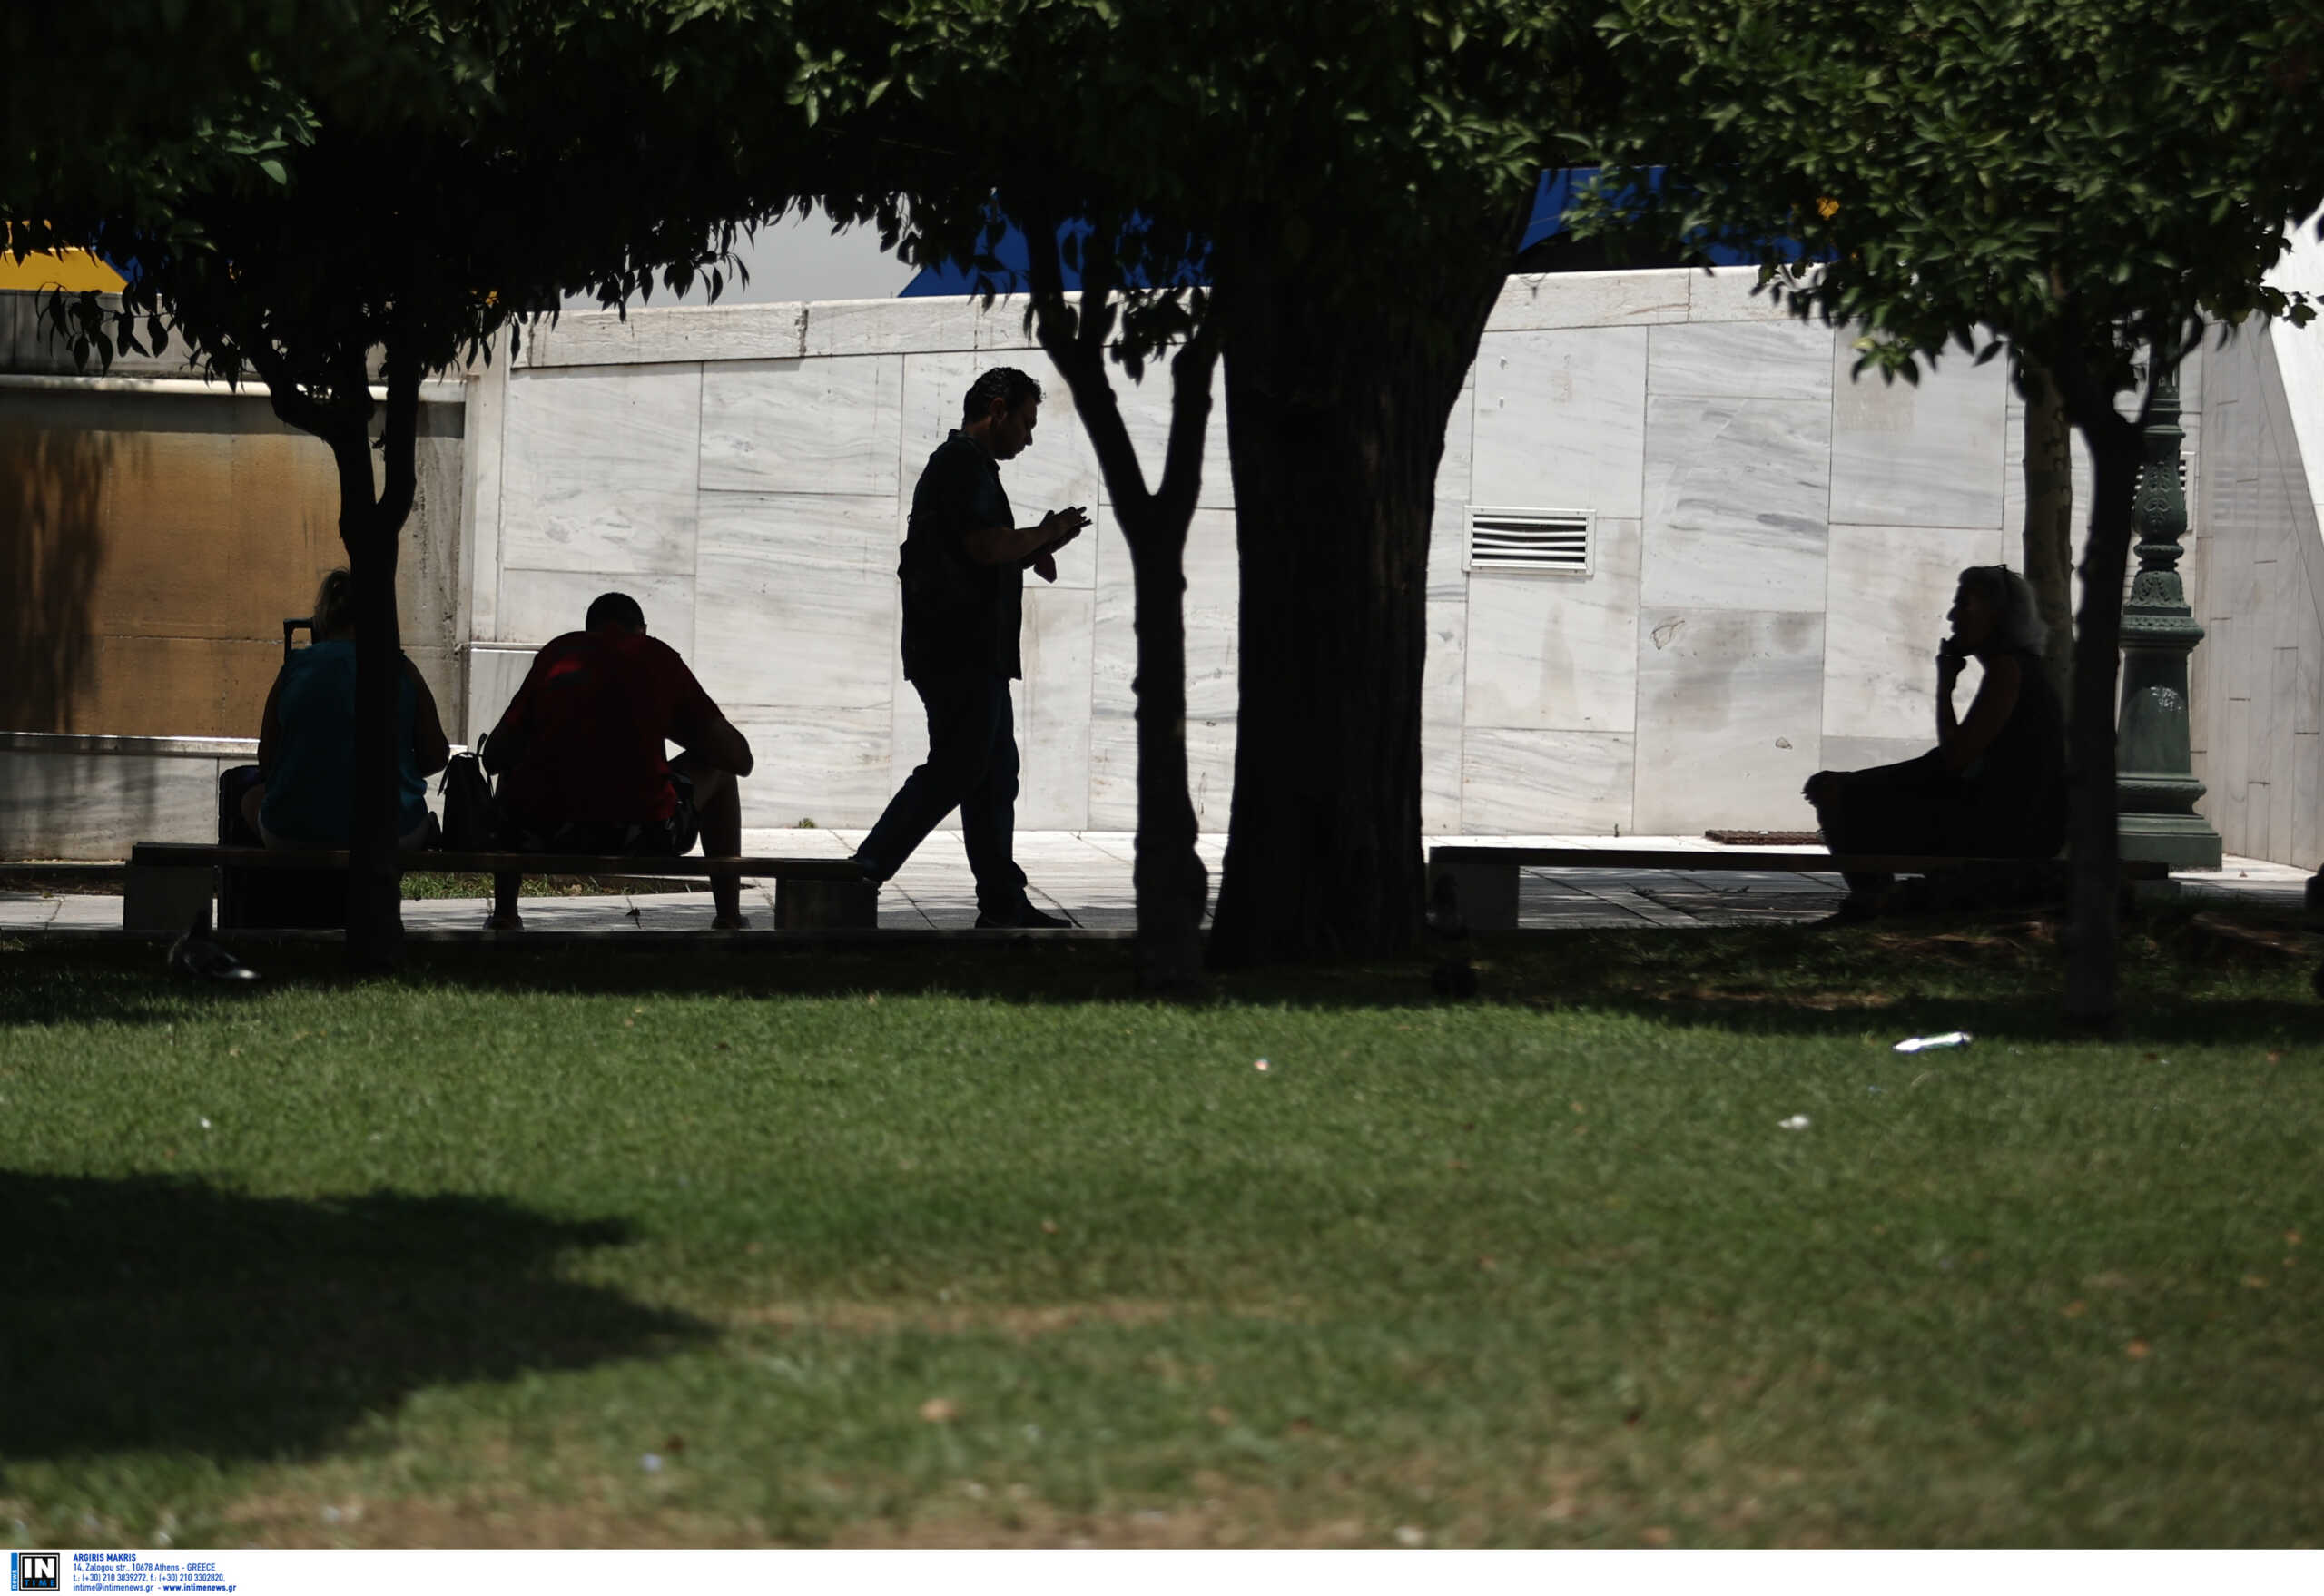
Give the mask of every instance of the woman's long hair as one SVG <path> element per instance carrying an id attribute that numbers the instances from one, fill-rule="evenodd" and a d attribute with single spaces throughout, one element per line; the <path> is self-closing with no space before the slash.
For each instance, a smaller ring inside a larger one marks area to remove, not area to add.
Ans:
<path id="1" fill-rule="evenodd" d="M 1965 568 L 1959 576 L 1959 587 L 1977 594 L 1990 605 L 1997 616 L 1996 637 L 2003 647 L 2046 655 L 2049 634 L 2035 593 L 2024 577 L 2003 565 Z"/>
<path id="2" fill-rule="evenodd" d="M 343 568 L 335 568 L 326 573 L 317 589 L 311 613 L 312 632 L 316 640 L 352 636 L 355 627 L 350 573 Z"/>

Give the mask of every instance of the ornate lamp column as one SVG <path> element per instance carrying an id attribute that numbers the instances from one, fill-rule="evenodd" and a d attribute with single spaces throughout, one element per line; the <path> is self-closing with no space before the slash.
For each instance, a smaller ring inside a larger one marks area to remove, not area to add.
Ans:
<path id="1" fill-rule="evenodd" d="M 2205 634 L 2187 604 L 2177 566 L 2189 518 L 2179 475 L 2182 433 L 2174 371 L 2158 381 L 2144 438 L 2144 451 L 2132 513 L 2139 567 L 2120 623 L 2122 666 L 2117 757 L 2120 845 L 2122 858 L 2162 862 L 2177 868 L 2218 869 L 2223 857 L 2221 839 L 2193 809 L 2206 788 L 2191 773 L 2189 698 L 2189 655 Z"/>

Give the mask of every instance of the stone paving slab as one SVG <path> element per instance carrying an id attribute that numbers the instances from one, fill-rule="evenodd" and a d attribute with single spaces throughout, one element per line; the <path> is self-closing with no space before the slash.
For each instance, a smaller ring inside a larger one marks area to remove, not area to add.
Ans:
<path id="1" fill-rule="evenodd" d="M 1519 872 L 1520 926 L 1545 929 L 1629 928 L 1807 922 L 1827 915 L 1846 890 L 1836 874 L 1807 868 L 1824 852 L 1816 847 L 1753 848 L 1748 852 L 1797 852 L 1803 870 L 1743 872 L 1526 867 Z M 1135 927 L 1134 839 L 1128 832 L 1020 832 L 1016 851 L 1035 904 L 1095 931 L 1119 932 Z M 958 832 L 936 832 L 881 894 L 880 928 L 923 932 L 970 930 L 977 918 L 973 884 Z M 706 932 L 714 911 L 707 892 L 527 898 L 523 907 L 528 933 Z M 2239 898 L 2291 909 L 2299 906 L 2309 872 L 2263 862 L 2230 857 L 2220 872 L 2181 872 L 2173 878 L 2182 894 L 2198 898 Z M 114 897 L 0 892 L 0 931 L 67 931 L 83 933 L 120 928 L 121 901 Z M 1717 852 L 1728 850 L 1700 837 L 1445 837 L 1425 840 L 1428 846 L 1464 843 Z M 746 829 L 742 842 L 747 852 L 845 858 L 862 838 L 861 830 Z M 406 902 L 404 922 L 414 932 L 460 933 L 481 931 L 490 904 L 482 897 Z M 753 933 L 773 931 L 773 882 L 746 881 L 743 903 Z M 1208 833 L 1196 842 L 1216 895 L 1226 837 Z"/>

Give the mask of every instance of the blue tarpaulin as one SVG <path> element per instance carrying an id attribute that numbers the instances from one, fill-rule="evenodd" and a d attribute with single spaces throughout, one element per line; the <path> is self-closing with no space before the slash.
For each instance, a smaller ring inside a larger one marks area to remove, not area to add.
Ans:
<path id="1" fill-rule="evenodd" d="M 1576 188 L 1595 175 L 1595 167 L 1543 171 L 1537 190 L 1533 212 L 1518 249 L 1521 254 L 1566 232 L 1566 214 Z M 1021 229 L 1009 222 L 991 252 L 999 269 L 986 274 L 996 291 L 1012 293 L 1029 291 L 1029 245 Z M 959 297 L 980 291 L 979 273 L 947 264 L 923 268 L 901 292 L 900 297 Z M 1064 224 L 1059 232 L 1064 285 L 1068 291 L 1080 288 L 1080 277 L 1072 251 L 1064 247 L 1071 238 L 1088 232 L 1088 223 L 1077 222 Z M 1704 246 L 1700 253 L 1714 265 L 1754 264 L 1755 251 L 1718 242 Z M 1198 258 L 1181 264 L 1172 280 L 1188 285 L 1207 284 L 1206 262 Z M 1659 182 L 1659 168 L 1649 170 L 1649 183 Z M 1143 273 L 1135 285 L 1143 286 Z"/>

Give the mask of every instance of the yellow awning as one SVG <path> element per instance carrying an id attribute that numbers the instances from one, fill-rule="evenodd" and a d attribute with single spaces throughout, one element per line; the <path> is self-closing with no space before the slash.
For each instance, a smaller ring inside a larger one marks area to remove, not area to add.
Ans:
<path id="1" fill-rule="evenodd" d="M 19 261 L 6 250 L 0 250 L 0 290 L 37 291 L 57 288 L 69 291 L 94 291 L 117 293 L 124 285 L 123 278 L 102 260 L 88 251 L 75 249 L 54 254 L 32 253 Z"/>

